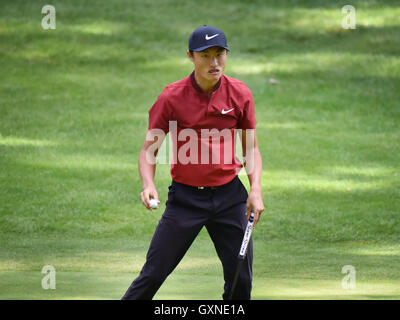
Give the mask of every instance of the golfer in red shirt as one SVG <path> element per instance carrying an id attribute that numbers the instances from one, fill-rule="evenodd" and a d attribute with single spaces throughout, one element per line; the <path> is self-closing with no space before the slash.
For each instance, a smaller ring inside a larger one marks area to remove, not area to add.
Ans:
<path id="1" fill-rule="evenodd" d="M 254 223 L 255 227 L 264 209 L 261 190 L 262 159 L 258 147 L 256 133 L 256 122 L 252 94 L 244 83 L 223 74 L 229 49 L 225 35 L 220 29 L 205 25 L 196 29 L 189 38 L 188 58 L 194 63 L 194 72 L 186 78 L 166 86 L 149 112 L 149 131 L 140 153 L 139 168 L 143 186 L 141 201 L 146 208 L 152 210 L 150 200 L 155 199 L 158 203 L 158 195 L 154 182 L 156 165 L 154 159 L 166 134 L 170 133 L 172 144 L 171 175 L 172 179 L 165 210 L 154 233 L 141 273 L 133 282 L 122 299 L 152 299 L 161 285 L 178 264 L 202 228 L 206 228 L 212 240 L 223 267 L 225 284 L 222 298 L 227 299 L 231 288 L 236 266 L 237 258 L 247 221 L 251 211 L 255 213 Z M 250 299 L 252 284 L 252 262 L 253 256 L 252 241 L 250 241 L 246 258 L 239 275 L 233 299 Z M 241 139 L 245 168 L 250 184 L 249 194 L 237 176 L 243 165 L 235 155 L 235 138 L 237 134 Z"/>

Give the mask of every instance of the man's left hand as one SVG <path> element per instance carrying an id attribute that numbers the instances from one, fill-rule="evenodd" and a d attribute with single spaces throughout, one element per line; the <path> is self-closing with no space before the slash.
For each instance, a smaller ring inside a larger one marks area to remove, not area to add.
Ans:
<path id="1" fill-rule="evenodd" d="M 263 203 L 261 191 L 255 190 L 250 190 L 247 201 L 246 206 L 246 214 L 249 219 L 250 215 L 250 212 L 253 211 L 254 213 L 254 221 L 253 228 L 255 227 L 261 216 L 261 213 L 265 210 L 264 205 Z"/>

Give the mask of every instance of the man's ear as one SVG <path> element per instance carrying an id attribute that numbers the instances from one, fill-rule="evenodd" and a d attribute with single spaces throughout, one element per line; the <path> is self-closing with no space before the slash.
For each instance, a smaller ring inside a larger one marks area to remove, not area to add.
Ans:
<path id="1" fill-rule="evenodd" d="M 190 52 L 188 49 L 187 51 L 187 55 L 189 59 L 193 62 L 195 61 L 193 61 L 194 57 L 193 52 Z"/>

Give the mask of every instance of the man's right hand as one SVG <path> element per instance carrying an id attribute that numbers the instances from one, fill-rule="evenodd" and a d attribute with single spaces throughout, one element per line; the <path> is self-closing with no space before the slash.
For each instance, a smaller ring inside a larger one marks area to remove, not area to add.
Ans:
<path id="1" fill-rule="evenodd" d="M 147 187 L 141 192 L 140 197 L 141 195 L 141 200 L 143 204 L 148 210 L 152 210 L 151 206 L 150 205 L 150 199 L 156 199 L 159 204 L 160 202 L 158 199 L 158 195 L 156 190 L 155 187 Z"/>

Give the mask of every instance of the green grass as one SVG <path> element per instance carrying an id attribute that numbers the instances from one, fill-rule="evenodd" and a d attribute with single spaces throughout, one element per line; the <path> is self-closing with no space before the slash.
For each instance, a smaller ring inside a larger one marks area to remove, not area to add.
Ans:
<path id="1" fill-rule="evenodd" d="M 394 1 L 353 1 L 357 15 L 357 30 L 341 29 L 343 1 L 208 1 L 198 2 L 173 0 L 145 1 L 102 1 L 50 1 L 57 9 L 57 30 L 41 29 L 41 9 L 44 4 L 39 1 L 7 1 L 0 5 L 0 299 L 119 299 L 139 272 L 155 227 L 163 210 L 170 178 L 168 164 L 157 167 L 156 182 L 162 205 L 159 210 L 150 213 L 143 209 L 139 199 L 141 188 L 137 167 L 138 153 L 146 132 L 148 110 L 166 84 L 185 77 L 193 70 L 185 55 L 187 39 L 193 29 L 205 23 L 218 26 L 226 32 L 231 49 L 226 74 L 244 81 L 251 89 L 255 98 L 260 149 L 263 157 L 263 194 L 266 210 L 254 233 L 255 249 L 253 299 L 400 299 L 400 183 L 399 174 L 400 152 L 400 90 L 400 6 Z M 157 299 L 221 299 L 223 284 L 222 269 L 207 233 L 203 231 L 176 270 L 156 295 Z M 54 265 L 57 277 L 57 290 L 42 290 L 43 265 Z M 356 269 L 356 289 L 344 290 L 341 286 L 343 265 L 353 265 Z M 269 78 L 280 80 L 278 85 L 269 84 Z M 241 174 L 242 180 L 248 188 L 247 178 Z"/>

